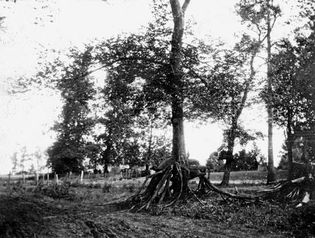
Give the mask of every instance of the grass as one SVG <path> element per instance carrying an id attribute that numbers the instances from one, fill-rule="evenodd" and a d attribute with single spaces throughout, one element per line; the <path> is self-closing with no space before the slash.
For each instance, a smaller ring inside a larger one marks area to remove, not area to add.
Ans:
<path id="1" fill-rule="evenodd" d="M 261 184 L 266 183 L 267 175 L 267 171 L 232 171 L 230 175 L 230 183 L 233 184 Z M 210 175 L 210 181 L 214 183 L 220 183 L 222 180 L 223 176 L 223 172 L 212 172 Z M 281 180 L 285 179 L 287 175 L 287 171 L 282 170 L 278 170 L 277 173 L 277 180 Z"/>

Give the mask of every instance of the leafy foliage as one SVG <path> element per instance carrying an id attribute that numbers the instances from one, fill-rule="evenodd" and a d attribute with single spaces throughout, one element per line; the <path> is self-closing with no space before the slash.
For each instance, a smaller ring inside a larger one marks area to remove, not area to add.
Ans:
<path id="1" fill-rule="evenodd" d="M 192 104 L 190 110 L 195 113 L 196 117 L 207 118 L 212 118 L 215 120 L 223 120 L 226 124 L 231 124 L 231 119 L 234 115 L 242 99 L 242 94 L 245 85 L 243 80 L 245 76 L 243 68 L 245 61 L 244 55 L 240 54 L 231 50 L 222 50 L 222 51 L 212 55 L 212 61 L 214 65 L 210 66 L 211 65 L 202 66 L 207 68 L 207 73 L 202 75 L 202 83 L 196 83 L 192 85 L 191 94 L 193 98 L 190 99 Z"/>
<path id="2" fill-rule="evenodd" d="M 77 172 L 82 169 L 82 165 L 85 155 L 85 142 L 84 137 L 88 132 L 93 124 L 93 121 L 88 116 L 89 111 L 88 104 L 89 100 L 93 99 L 94 92 L 93 85 L 86 76 L 92 61 L 92 48 L 88 47 L 82 52 L 72 49 L 71 54 L 73 61 L 69 66 L 64 66 L 63 73 L 64 73 L 59 81 L 57 81 L 57 87 L 60 91 L 65 103 L 64 104 L 61 117 L 61 122 L 55 124 L 54 129 L 58 134 L 57 140 L 48 150 L 49 157 L 48 162 L 54 172 L 63 174 L 70 171 Z"/>
<path id="3" fill-rule="evenodd" d="M 248 130 L 247 129 L 246 131 L 242 125 L 238 125 L 234 130 L 233 132 L 234 134 L 234 139 L 237 140 L 240 145 L 243 146 L 247 144 L 251 141 L 255 141 L 255 140 L 263 138 L 263 134 L 260 132 Z M 223 131 L 223 140 L 227 145 L 231 132 L 232 128 L 230 128 Z"/>
<path id="4" fill-rule="evenodd" d="M 236 6 L 238 14 L 241 16 L 243 23 L 247 23 L 249 28 L 253 28 L 259 32 L 267 31 L 267 15 L 270 14 L 270 18 L 272 18 L 272 20 L 273 24 L 280 15 L 281 14 L 281 10 L 279 6 L 272 4 L 268 3 L 267 1 L 257 0 L 241 0 Z"/>
<path id="5" fill-rule="evenodd" d="M 234 156 L 234 161 L 232 165 L 232 171 L 240 171 L 257 170 L 258 166 L 257 155 L 258 157 L 258 152 L 255 150 L 254 150 L 247 152 L 245 150 L 241 150 L 240 152 L 235 155 Z"/>
<path id="6" fill-rule="evenodd" d="M 309 119 L 311 116 L 310 112 L 311 102 L 309 97 L 310 91 L 309 85 L 310 83 L 309 78 L 299 78 L 298 75 L 307 57 L 304 53 L 303 44 L 308 44 L 304 39 L 298 39 L 299 46 L 294 46 L 287 40 L 283 40 L 278 43 L 279 52 L 272 57 L 271 62 L 273 66 L 272 77 L 273 85 L 273 94 L 269 96 L 266 88 L 261 94 L 265 101 L 271 100 L 271 102 L 267 102 L 272 105 L 274 116 L 274 121 L 280 126 L 291 127 L 292 132 L 308 127 Z"/>

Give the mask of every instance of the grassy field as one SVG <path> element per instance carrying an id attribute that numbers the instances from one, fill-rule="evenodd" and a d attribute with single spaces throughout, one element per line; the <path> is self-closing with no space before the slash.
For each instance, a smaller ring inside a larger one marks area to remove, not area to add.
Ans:
<path id="1" fill-rule="evenodd" d="M 139 187 L 144 181 L 146 177 L 127 179 L 123 179 L 120 174 L 112 175 L 105 178 L 101 175 L 95 176 L 89 176 L 85 175 L 82 183 L 79 175 L 75 175 L 70 178 L 61 178 L 60 182 L 65 180 L 69 181 L 73 184 L 77 184 L 81 183 L 87 186 L 104 186 L 105 183 L 107 186 L 120 187 L 130 186 Z M 266 183 L 267 173 L 266 171 L 232 171 L 230 175 L 230 185 L 258 185 Z M 219 184 L 222 180 L 223 176 L 223 172 L 211 172 L 210 177 L 210 181 L 215 184 Z M 5 185 L 9 182 L 8 175 L 0 175 L 0 194 L 2 192 L 1 185 Z M 10 176 L 10 183 L 23 182 L 23 176 L 20 175 L 16 176 Z M 36 184 L 35 180 L 35 176 L 29 175 L 24 177 L 24 181 L 29 184 Z M 287 171 L 279 170 L 277 173 L 277 179 L 282 180 L 286 179 Z M 54 181 L 51 175 L 50 183 Z M 192 180 L 198 182 L 198 178 Z M 43 181 L 40 176 L 39 182 Z M 44 180 L 44 183 L 47 183 L 47 180 Z"/>
<path id="2" fill-rule="evenodd" d="M 267 175 L 267 171 L 232 171 L 230 175 L 230 180 L 231 184 L 245 184 L 243 183 L 250 184 L 259 184 L 266 183 Z M 218 183 L 222 181 L 223 176 L 223 172 L 214 172 L 210 174 L 210 181 L 214 183 Z M 277 174 L 277 179 L 280 180 L 286 179 L 287 173 L 288 172 L 283 170 L 279 170 L 275 173 Z"/>

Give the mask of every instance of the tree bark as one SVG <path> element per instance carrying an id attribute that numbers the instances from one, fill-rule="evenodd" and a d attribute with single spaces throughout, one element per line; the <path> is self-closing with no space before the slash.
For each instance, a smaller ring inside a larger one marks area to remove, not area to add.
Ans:
<path id="1" fill-rule="evenodd" d="M 235 140 L 235 132 L 237 128 L 237 122 L 238 118 L 234 118 L 232 121 L 232 125 L 229 132 L 228 139 L 228 150 L 225 160 L 226 158 L 226 163 L 224 167 L 224 173 L 223 178 L 221 184 L 223 186 L 228 186 L 229 184 L 230 174 L 233 161 L 233 156 Z"/>
<path id="2" fill-rule="evenodd" d="M 291 110 L 292 109 L 288 108 L 287 129 L 287 141 L 288 159 L 288 180 L 292 180 L 293 178 L 293 154 L 292 152 L 293 142 L 292 123 L 292 115 Z"/>
<path id="3" fill-rule="evenodd" d="M 108 139 L 105 144 L 106 144 L 106 148 L 104 152 L 103 153 L 102 160 L 103 158 L 104 168 L 104 174 L 105 174 L 109 173 L 108 166 L 110 162 L 111 153 L 112 149 L 112 143 L 111 139 Z"/>
<path id="4" fill-rule="evenodd" d="M 274 165 L 273 150 L 273 112 L 271 102 L 272 91 L 271 62 L 270 63 L 271 57 L 271 35 L 270 37 L 271 29 L 270 8 L 270 0 L 267 0 L 267 7 L 268 11 L 267 18 L 267 77 L 268 97 L 269 97 L 267 105 L 268 123 L 268 168 L 267 183 L 275 182 L 276 178 L 276 177 Z"/>
<path id="5" fill-rule="evenodd" d="M 149 127 L 150 131 L 148 146 L 148 150 L 146 158 L 145 167 L 146 167 L 145 170 L 147 172 L 149 171 L 149 167 L 151 159 L 152 151 L 152 135 L 153 137 L 152 132 L 152 121 L 150 117 L 150 126 L 149 124 L 150 128 Z"/>
<path id="6" fill-rule="evenodd" d="M 172 93 L 171 94 L 172 119 L 173 135 L 173 139 L 172 141 L 173 145 L 172 156 L 175 161 L 183 161 L 185 157 L 184 124 L 183 103 L 184 99 L 183 88 L 183 82 L 182 59 L 182 41 L 184 30 L 184 15 L 190 1 L 191 0 L 185 0 L 183 6 L 180 5 L 179 0 L 170 0 L 170 6 L 171 4 L 174 26 L 171 43 L 170 66 L 170 70 L 169 79 Z"/>

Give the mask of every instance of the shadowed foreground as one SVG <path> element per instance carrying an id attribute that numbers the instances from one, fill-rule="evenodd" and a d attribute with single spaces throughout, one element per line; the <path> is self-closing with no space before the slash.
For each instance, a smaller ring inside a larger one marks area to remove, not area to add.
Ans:
<path id="1" fill-rule="evenodd" d="M 38 192 L 17 192 L 13 194 L 0 196 L 0 237 L 246 237 L 306 237 L 313 232 L 315 208 L 312 204 L 295 210 L 292 206 L 282 206 L 265 202 L 260 204 L 224 201 L 218 194 L 210 194 L 197 200 L 192 197 L 187 203 L 180 203 L 174 206 L 162 209 L 158 205 L 145 212 L 137 213 L 130 212 L 125 204 L 121 202 L 135 192 L 136 188 L 132 186 L 126 186 L 122 188 L 109 187 L 105 189 L 98 186 L 78 186 L 69 188 L 69 192 L 65 196 L 52 198 L 48 193 Z M 249 186 L 243 187 L 239 185 L 238 190 L 243 192 L 243 190 L 252 191 Z"/>

